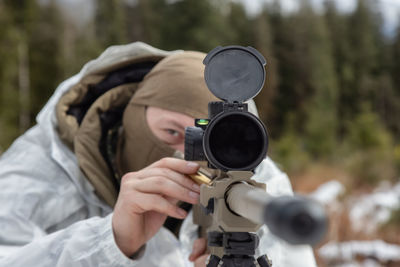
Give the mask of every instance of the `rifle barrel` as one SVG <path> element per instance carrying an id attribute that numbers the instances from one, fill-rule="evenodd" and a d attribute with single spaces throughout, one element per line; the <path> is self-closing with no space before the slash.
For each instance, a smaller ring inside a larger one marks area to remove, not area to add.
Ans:
<path id="1" fill-rule="evenodd" d="M 273 197 L 263 190 L 244 182 L 232 184 L 227 191 L 225 199 L 228 207 L 235 213 L 256 223 L 262 224 L 266 224 L 272 233 L 292 244 L 308 244 L 313 245 L 321 241 L 327 229 L 327 217 L 324 208 L 320 204 L 305 197 L 299 196 L 283 196 Z"/>

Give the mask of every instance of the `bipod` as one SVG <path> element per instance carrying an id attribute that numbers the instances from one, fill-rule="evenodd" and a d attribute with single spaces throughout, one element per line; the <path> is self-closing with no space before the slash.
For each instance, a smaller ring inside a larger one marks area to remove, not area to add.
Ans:
<path id="1" fill-rule="evenodd" d="M 208 263 L 206 267 L 272 267 L 272 263 L 265 254 L 255 259 L 254 257 L 255 251 L 259 244 L 259 237 L 255 234 L 244 232 L 208 232 L 208 245 L 211 247 L 224 247 L 224 254 L 222 259 L 216 255 L 211 255 Z"/>

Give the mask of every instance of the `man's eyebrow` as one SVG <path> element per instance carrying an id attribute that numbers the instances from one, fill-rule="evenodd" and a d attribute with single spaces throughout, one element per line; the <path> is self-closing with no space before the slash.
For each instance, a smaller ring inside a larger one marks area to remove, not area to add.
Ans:
<path id="1" fill-rule="evenodd" d="M 170 119 L 168 119 L 167 122 L 167 124 L 171 124 L 180 129 L 185 129 L 185 127 L 183 126 L 178 122 L 174 120 Z"/>

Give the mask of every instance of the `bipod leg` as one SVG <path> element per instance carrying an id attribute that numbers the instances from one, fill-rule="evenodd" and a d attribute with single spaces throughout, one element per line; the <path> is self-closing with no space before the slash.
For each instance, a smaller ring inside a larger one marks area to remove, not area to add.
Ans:
<path id="1" fill-rule="evenodd" d="M 267 255 L 263 254 L 265 255 L 263 255 L 259 257 L 258 256 L 257 262 L 259 263 L 260 267 L 272 267 L 272 263 L 271 260 L 268 259 Z"/>
<path id="2" fill-rule="evenodd" d="M 217 267 L 219 264 L 221 259 L 217 256 L 215 255 L 211 255 L 207 264 L 207 267 Z"/>
<path id="3" fill-rule="evenodd" d="M 254 257 L 243 255 L 225 255 L 224 257 L 223 255 L 222 262 L 223 262 L 222 267 L 256 267 L 255 261 Z"/>

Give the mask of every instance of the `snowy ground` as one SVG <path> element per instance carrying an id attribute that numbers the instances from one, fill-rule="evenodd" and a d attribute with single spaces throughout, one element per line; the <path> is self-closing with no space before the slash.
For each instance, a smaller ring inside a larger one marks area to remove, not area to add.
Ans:
<path id="1" fill-rule="evenodd" d="M 400 208 L 400 182 L 393 186 L 388 182 L 383 182 L 370 194 L 349 199 L 352 203 L 349 215 L 352 222 L 353 222 L 352 226 L 355 231 L 364 231 L 368 233 L 373 233 L 379 225 L 386 222 L 390 219 L 391 213 L 394 210 Z"/>
<path id="2" fill-rule="evenodd" d="M 329 242 L 321 247 L 318 252 L 321 257 L 327 262 L 342 262 L 333 266 L 381 266 L 380 263 L 396 262 L 400 260 L 400 245 L 389 244 L 381 240 L 374 240 L 372 241 L 350 241 L 338 243 L 336 242 Z M 358 258 L 364 258 L 362 265 L 356 265 L 355 260 Z"/>
<path id="3" fill-rule="evenodd" d="M 356 195 L 351 195 L 344 197 L 345 191 L 344 185 L 337 181 L 333 180 L 322 185 L 313 192 L 308 195 L 323 204 L 326 208 L 331 218 L 336 216 L 336 225 L 343 223 L 338 215 L 347 212 L 350 223 L 350 228 L 353 233 L 359 233 L 361 232 L 367 236 L 373 235 L 379 226 L 387 222 L 390 218 L 392 211 L 400 208 L 400 181 L 396 184 L 391 184 L 388 182 L 383 182 L 374 190 L 368 194 Z M 369 267 L 392 266 L 400 266 L 400 245 L 387 243 L 381 240 L 354 240 L 341 242 L 336 240 L 331 240 L 318 249 L 317 253 L 327 266 L 342 267 Z"/>

